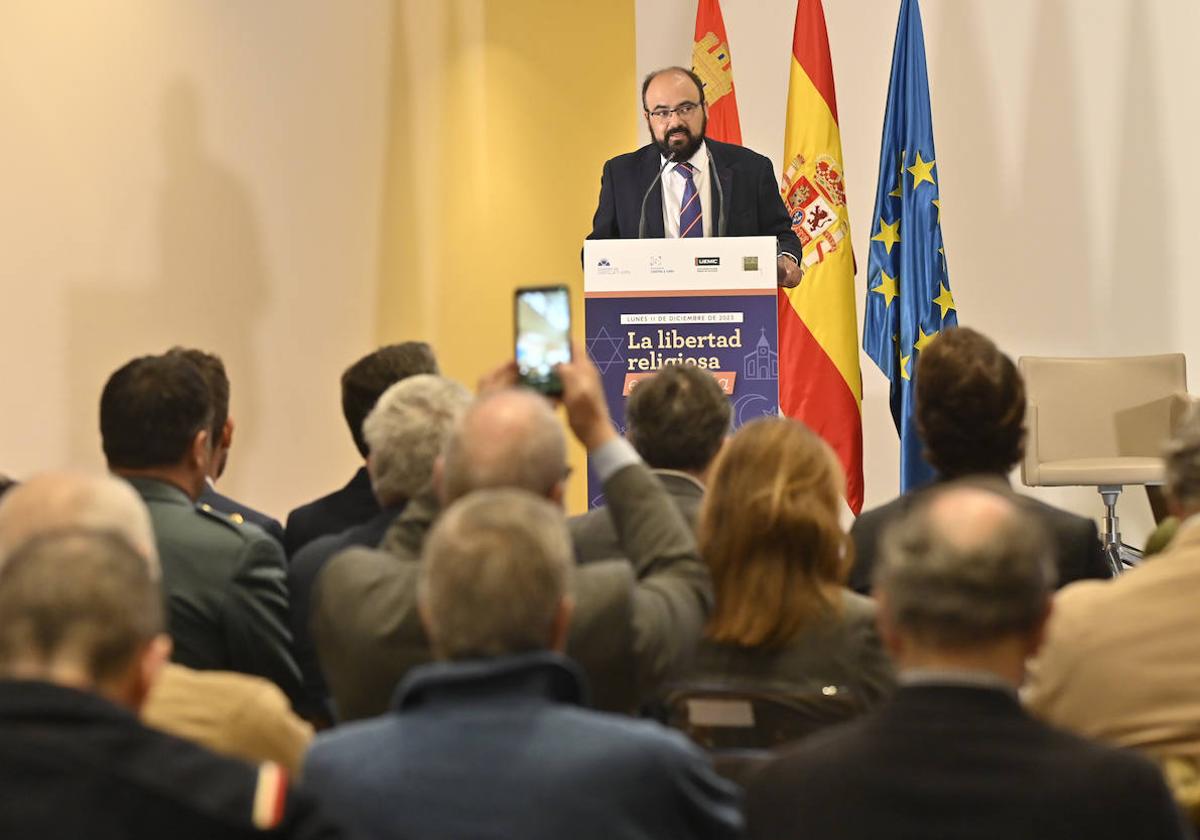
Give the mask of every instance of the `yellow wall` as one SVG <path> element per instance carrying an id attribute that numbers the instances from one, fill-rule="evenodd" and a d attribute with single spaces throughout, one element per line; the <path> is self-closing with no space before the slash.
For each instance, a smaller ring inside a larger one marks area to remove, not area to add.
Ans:
<path id="1" fill-rule="evenodd" d="M 521 285 L 564 283 L 570 285 L 577 337 L 582 335 L 582 274 L 579 253 L 595 207 L 602 161 L 637 144 L 637 101 L 629 95 L 635 84 L 634 3 L 565 3 L 560 0 L 458 0 L 442 3 L 400 0 L 394 18 L 390 142 L 384 212 L 378 337 L 383 342 L 423 337 L 435 346 L 445 374 L 472 386 L 480 374 L 512 356 L 512 290 Z M 584 508 L 582 455 L 575 449 L 570 508 Z"/>

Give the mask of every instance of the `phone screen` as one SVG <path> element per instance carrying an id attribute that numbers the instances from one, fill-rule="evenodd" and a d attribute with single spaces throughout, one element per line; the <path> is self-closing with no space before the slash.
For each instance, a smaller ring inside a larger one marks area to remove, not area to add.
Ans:
<path id="1" fill-rule="evenodd" d="M 571 360 L 569 292 L 565 286 L 518 288 L 515 297 L 515 357 L 521 382 L 545 394 L 561 395 L 562 387 L 553 367 Z"/>

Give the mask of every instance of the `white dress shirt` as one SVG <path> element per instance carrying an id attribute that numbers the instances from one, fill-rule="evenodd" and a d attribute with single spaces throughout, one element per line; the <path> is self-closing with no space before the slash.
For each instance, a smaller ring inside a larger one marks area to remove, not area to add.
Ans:
<path id="1" fill-rule="evenodd" d="M 666 238 L 678 238 L 680 233 L 679 228 L 679 221 L 683 195 L 686 181 L 683 175 L 675 170 L 675 164 L 670 164 L 663 173 L 661 184 L 663 200 L 664 228 Z M 705 144 L 702 142 L 697 150 L 687 162 L 696 170 L 693 175 L 701 207 L 703 232 L 704 237 L 712 237 L 712 218 L 711 197 L 709 187 L 709 161 Z M 666 157 L 660 155 L 660 167 L 667 163 Z"/>

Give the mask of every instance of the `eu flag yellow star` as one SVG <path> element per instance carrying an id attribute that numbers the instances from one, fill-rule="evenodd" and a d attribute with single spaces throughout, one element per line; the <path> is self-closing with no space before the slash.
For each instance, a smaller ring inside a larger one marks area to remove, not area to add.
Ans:
<path id="1" fill-rule="evenodd" d="M 918 327 L 919 338 L 914 343 L 914 349 L 919 353 L 932 342 L 939 333 L 937 329 L 927 335 L 922 328 Z"/>
<path id="2" fill-rule="evenodd" d="M 881 269 L 881 275 L 879 284 L 871 289 L 872 292 L 880 293 L 885 298 L 885 309 L 890 306 L 893 299 L 899 294 L 897 286 L 897 279 L 892 277 L 885 271 Z"/>
<path id="3" fill-rule="evenodd" d="M 880 217 L 880 232 L 872 237 L 872 241 L 879 241 L 884 243 L 886 250 L 889 255 L 893 245 L 901 240 L 899 233 L 900 220 L 898 219 L 894 222 L 889 224 Z"/>
<path id="4" fill-rule="evenodd" d="M 941 220 L 941 214 L 940 199 L 933 199 L 931 203 L 936 207 L 938 211 L 937 218 L 937 224 L 941 225 L 940 224 Z"/>
<path id="5" fill-rule="evenodd" d="M 936 185 L 931 173 L 936 162 L 935 160 L 923 161 L 919 152 L 916 155 L 915 163 L 912 167 L 908 167 L 907 171 L 912 175 L 914 180 L 912 189 L 915 191 L 920 184 L 926 181 L 932 184 Z"/>
<path id="6" fill-rule="evenodd" d="M 907 356 L 902 355 L 900 359 L 900 369 L 902 380 L 911 380 L 908 370 L 908 364 L 911 359 L 911 355 Z"/>
<path id="7" fill-rule="evenodd" d="M 940 283 L 939 295 L 931 300 L 941 308 L 941 316 L 944 321 L 948 312 L 957 309 L 952 295 L 950 291 L 945 285 Z"/>

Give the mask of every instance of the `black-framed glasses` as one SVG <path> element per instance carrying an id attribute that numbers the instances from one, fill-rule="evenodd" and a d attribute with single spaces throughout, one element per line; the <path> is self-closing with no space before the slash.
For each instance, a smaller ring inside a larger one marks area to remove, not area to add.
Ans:
<path id="1" fill-rule="evenodd" d="M 701 107 L 699 103 L 693 102 L 684 102 L 674 108 L 657 108 L 647 112 L 648 116 L 653 119 L 660 122 L 667 122 L 673 114 L 677 114 L 681 119 L 687 119 Z"/>

